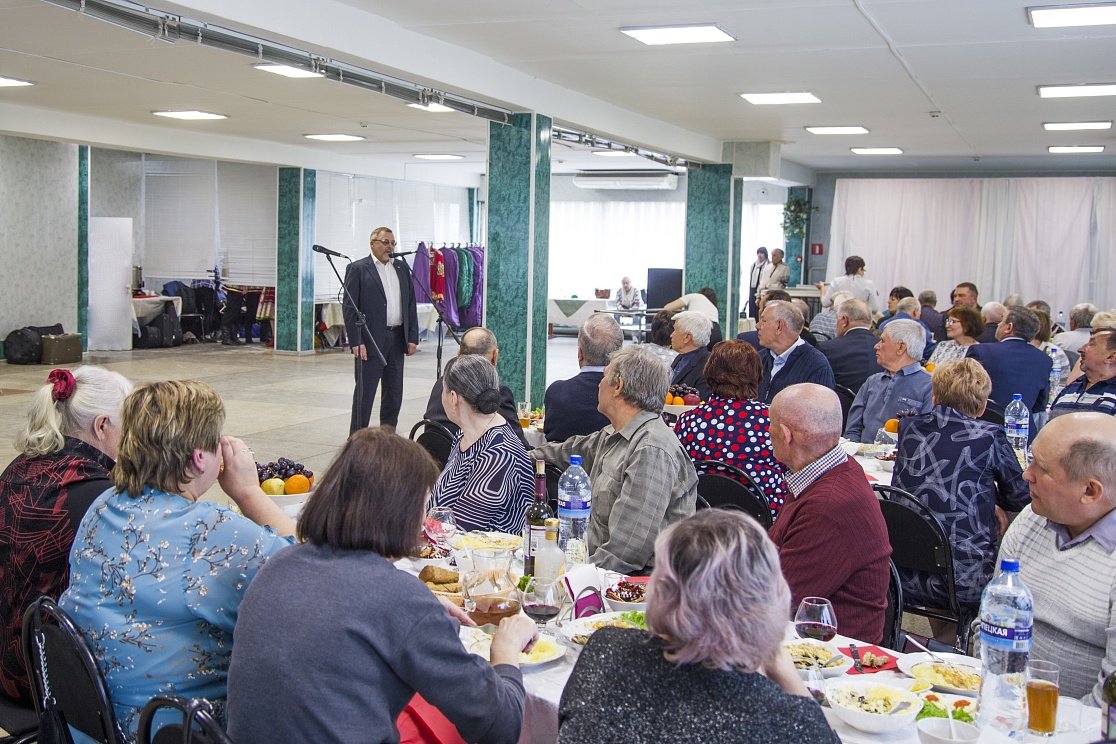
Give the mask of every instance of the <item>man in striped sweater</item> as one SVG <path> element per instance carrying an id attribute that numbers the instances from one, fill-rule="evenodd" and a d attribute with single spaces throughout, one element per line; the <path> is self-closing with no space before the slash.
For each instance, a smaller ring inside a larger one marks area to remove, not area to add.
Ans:
<path id="1" fill-rule="evenodd" d="M 1100 706 L 1103 681 L 1116 667 L 1116 418 L 1105 413 L 1077 412 L 1054 418 L 1041 431 L 1032 445 L 1034 459 L 1023 475 L 1030 486 L 1032 504 L 1021 512 L 1003 538 L 999 557 L 1019 560 L 1022 578 L 1034 596 L 1034 622 L 1031 658 L 1059 664 L 1061 694 L 1083 699 L 1089 705 Z"/>

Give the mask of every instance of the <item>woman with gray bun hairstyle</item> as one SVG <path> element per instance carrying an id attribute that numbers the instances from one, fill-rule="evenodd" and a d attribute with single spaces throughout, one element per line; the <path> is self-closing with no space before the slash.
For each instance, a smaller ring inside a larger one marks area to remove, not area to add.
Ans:
<path id="1" fill-rule="evenodd" d="M 433 490 L 432 504 L 452 507 L 459 530 L 495 530 L 519 535 L 523 528 L 525 511 L 533 498 L 533 471 L 532 462 L 518 436 L 498 410 L 500 398 L 500 382 L 495 367 L 481 355 L 457 356 L 447 364 L 443 379 L 442 403 L 449 419 L 461 429 L 454 440 L 449 459 Z"/>

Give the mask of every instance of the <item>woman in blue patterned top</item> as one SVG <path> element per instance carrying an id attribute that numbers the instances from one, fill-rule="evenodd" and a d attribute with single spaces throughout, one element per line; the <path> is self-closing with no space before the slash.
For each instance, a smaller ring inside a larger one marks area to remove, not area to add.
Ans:
<path id="1" fill-rule="evenodd" d="M 452 507 L 459 530 L 492 530 L 518 534 L 522 532 L 525 511 L 533 498 L 533 473 L 532 462 L 517 434 L 497 411 L 500 397 L 500 383 L 495 367 L 480 355 L 457 356 L 447 364 L 443 379 L 442 403 L 449 419 L 460 427 L 446 465 L 433 490 L 432 504 Z"/>
<path id="2" fill-rule="evenodd" d="M 962 606 L 978 606 L 984 586 L 992 576 L 999 539 L 1008 523 L 1003 512 L 1018 512 L 1030 503 L 1029 490 L 1016 457 L 1001 426 L 978 419 L 983 412 L 992 383 L 987 373 L 977 361 L 968 358 L 946 362 L 935 368 L 932 379 L 933 409 L 928 413 L 899 419 L 897 459 L 892 485 L 910 493 L 939 517 L 953 546 L 956 595 Z M 947 591 L 941 577 L 914 571 L 900 570 L 904 599 L 927 607 L 946 608 Z M 931 620 L 936 637 L 953 640 L 953 633 L 942 622 Z"/>
<path id="3" fill-rule="evenodd" d="M 118 459 L 110 477 L 114 485 L 93 503 L 79 526 L 70 557 L 71 582 L 59 603 L 86 635 L 106 679 L 120 730 L 129 742 L 135 740 L 138 712 L 156 692 L 210 700 L 223 717 L 227 673 L 238 607 L 249 583 L 270 556 L 293 542 L 294 524 L 259 487 L 252 453 L 240 440 L 220 435 L 226 413 L 218 394 L 204 383 L 186 381 L 150 383 L 137 388 L 124 402 Z M 201 497 L 217 480 L 245 516 Z"/>

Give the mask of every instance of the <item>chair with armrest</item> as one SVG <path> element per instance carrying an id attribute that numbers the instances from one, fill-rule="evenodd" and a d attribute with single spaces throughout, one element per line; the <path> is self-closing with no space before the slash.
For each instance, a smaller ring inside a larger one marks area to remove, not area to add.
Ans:
<path id="1" fill-rule="evenodd" d="M 159 693 L 150 700 L 139 714 L 137 744 L 232 744 L 232 741 L 215 718 L 213 710 L 209 702 L 202 699 L 190 699 L 179 696 Z M 164 710 L 178 710 L 181 714 L 181 723 L 174 723 L 163 725 L 152 735 L 152 731 L 155 715 Z"/>
<path id="2" fill-rule="evenodd" d="M 979 419 L 993 423 L 1002 426 L 1004 425 L 1004 408 L 991 399 L 987 399 L 985 411 L 979 417 Z"/>
<path id="3" fill-rule="evenodd" d="M 897 651 L 901 650 L 902 615 L 904 610 L 901 581 L 897 566 L 894 561 L 889 560 L 890 574 L 890 580 L 887 595 L 887 608 L 885 617 L 884 632 L 882 643 L 884 647 Z"/>
<path id="4" fill-rule="evenodd" d="M 430 453 L 438 464 L 440 468 L 444 468 L 449 458 L 454 436 L 444 425 L 428 419 L 424 419 L 413 426 L 408 438 L 417 442 Z"/>
<path id="5" fill-rule="evenodd" d="M 699 497 L 711 508 L 725 508 L 741 510 L 755 518 L 765 529 L 769 529 L 773 522 L 769 502 L 760 487 L 747 472 L 731 464 L 716 460 L 700 460 L 694 462 L 698 475 L 697 493 Z"/>
<path id="6" fill-rule="evenodd" d="M 840 400 L 842 411 L 842 431 L 847 424 L 848 415 L 857 394 L 849 388 L 839 384 L 835 384 L 835 390 Z"/>

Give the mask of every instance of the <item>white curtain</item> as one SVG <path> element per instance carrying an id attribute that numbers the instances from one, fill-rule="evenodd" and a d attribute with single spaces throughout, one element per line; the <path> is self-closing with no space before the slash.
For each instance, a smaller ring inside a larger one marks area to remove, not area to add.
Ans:
<path id="1" fill-rule="evenodd" d="M 843 179 L 837 180 L 830 235 L 829 280 L 844 273 L 844 259 L 850 255 L 861 255 L 883 298 L 897 284 L 916 292 L 929 288 L 938 292 L 939 308 L 948 306 L 950 290 L 960 282 L 971 281 L 979 287 L 981 301 L 1002 301 L 1007 294 L 1020 293 L 1026 303 L 1039 298 L 1049 302 L 1055 314 L 1086 300 L 1107 309 L 1116 303 L 1116 178 L 1084 177 L 1078 178 L 966 179 Z"/>
<path id="2" fill-rule="evenodd" d="M 681 202 L 625 202 L 555 201 L 550 206 L 549 261 L 549 297 L 592 298 L 595 288 L 616 290 L 624 276 L 630 276 L 635 286 L 646 290 L 647 268 L 684 268 L 685 204 Z"/>

